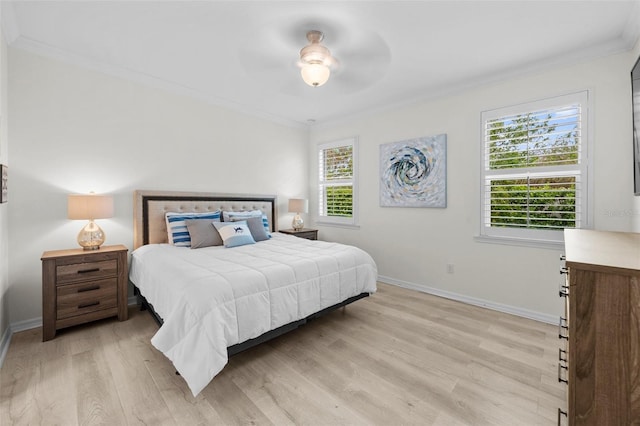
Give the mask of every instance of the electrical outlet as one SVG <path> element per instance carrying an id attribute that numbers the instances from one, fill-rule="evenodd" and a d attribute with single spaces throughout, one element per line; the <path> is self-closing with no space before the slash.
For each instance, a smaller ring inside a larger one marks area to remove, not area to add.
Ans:
<path id="1" fill-rule="evenodd" d="M 447 266 L 447 273 L 452 274 L 454 273 L 454 264 L 450 263 L 448 263 Z"/>

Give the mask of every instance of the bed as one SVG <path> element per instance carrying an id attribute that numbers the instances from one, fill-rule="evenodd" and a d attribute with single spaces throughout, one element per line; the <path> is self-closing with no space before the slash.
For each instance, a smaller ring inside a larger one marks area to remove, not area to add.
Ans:
<path id="1" fill-rule="evenodd" d="M 277 232 L 277 197 L 268 195 L 238 195 L 192 192 L 134 191 L 134 249 L 132 253 L 129 277 L 143 306 L 150 311 L 161 327 L 151 340 L 152 344 L 170 359 L 195 396 L 224 368 L 230 356 L 292 330 L 321 315 L 370 295 L 376 291 L 377 270 L 374 261 L 366 252 L 353 246 L 321 241 L 312 241 Z M 230 230 L 255 236 L 255 242 L 228 244 L 239 236 L 231 233 L 222 245 L 200 245 L 205 240 L 193 226 L 204 223 L 208 233 L 211 225 L 219 229 L 219 236 Z M 188 217 L 186 222 L 170 222 L 175 217 Z M 186 247 L 181 235 L 192 238 Z M 189 226 L 189 233 L 183 231 L 185 223 Z M 197 214 L 199 220 L 190 220 Z"/>

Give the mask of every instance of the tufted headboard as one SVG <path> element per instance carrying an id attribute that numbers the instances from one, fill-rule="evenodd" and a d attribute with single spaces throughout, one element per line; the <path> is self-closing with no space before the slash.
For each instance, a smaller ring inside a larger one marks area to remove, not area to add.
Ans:
<path id="1" fill-rule="evenodd" d="M 217 193 L 187 192 L 143 190 L 135 190 L 134 195 L 134 249 L 147 244 L 168 243 L 165 215 L 166 212 L 201 212 L 214 211 L 219 209 L 223 211 L 261 210 L 266 214 L 273 232 L 277 231 L 277 199 L 275 195 L 224 194 Z"/>

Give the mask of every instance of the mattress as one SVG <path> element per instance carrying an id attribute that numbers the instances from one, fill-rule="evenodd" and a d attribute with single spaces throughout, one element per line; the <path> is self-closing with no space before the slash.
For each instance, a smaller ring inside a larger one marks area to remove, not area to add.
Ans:
<path id="1" fill-rule="evenodd" d="M 269 240 L 233 248 L 215 247 L 192 249 L 164 244 L 151 244 L 140 247 L 131 254 L 130 279 L 165 322 L 151 340 L 152 344 L 170 359 L 195 396 L 221 371 L 228 361 L 227 347 L 249 340 L 286 324 L 296 321 L 362 293 L 376 292 L 377 267 L 371 256 L 361 249 L 348 245 L 319 241 L 312 241 L 274 232 Z"/>

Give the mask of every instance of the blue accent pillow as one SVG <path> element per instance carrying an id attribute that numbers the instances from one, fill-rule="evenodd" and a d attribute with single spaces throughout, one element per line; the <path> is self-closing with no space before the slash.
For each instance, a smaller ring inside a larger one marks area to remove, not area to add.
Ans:
<path id="1" fill-rule="evenodd" d="M 221 210 L 217 210 L 212 212 L 195 213 L 195 212 L 186 213 L 168 212 L 165 214 L 168 237 L 169 244 L 182 247 L 191 247 L 191 242 L 190 235 L 186 224 L 186 220 L 191 219 L 209 219 L 213 222 L 219 222 L 221 217 Z"/>
<path id="2" fill-rule="evenodd" d="M 246 221 L 241 221 L 237 222 L 214 222 L 213 224 L 218 231 L 224 243 L 224 246 L 228 248 L 251 244 L 255 244 L 255 241 L 251 234 Z"/>

